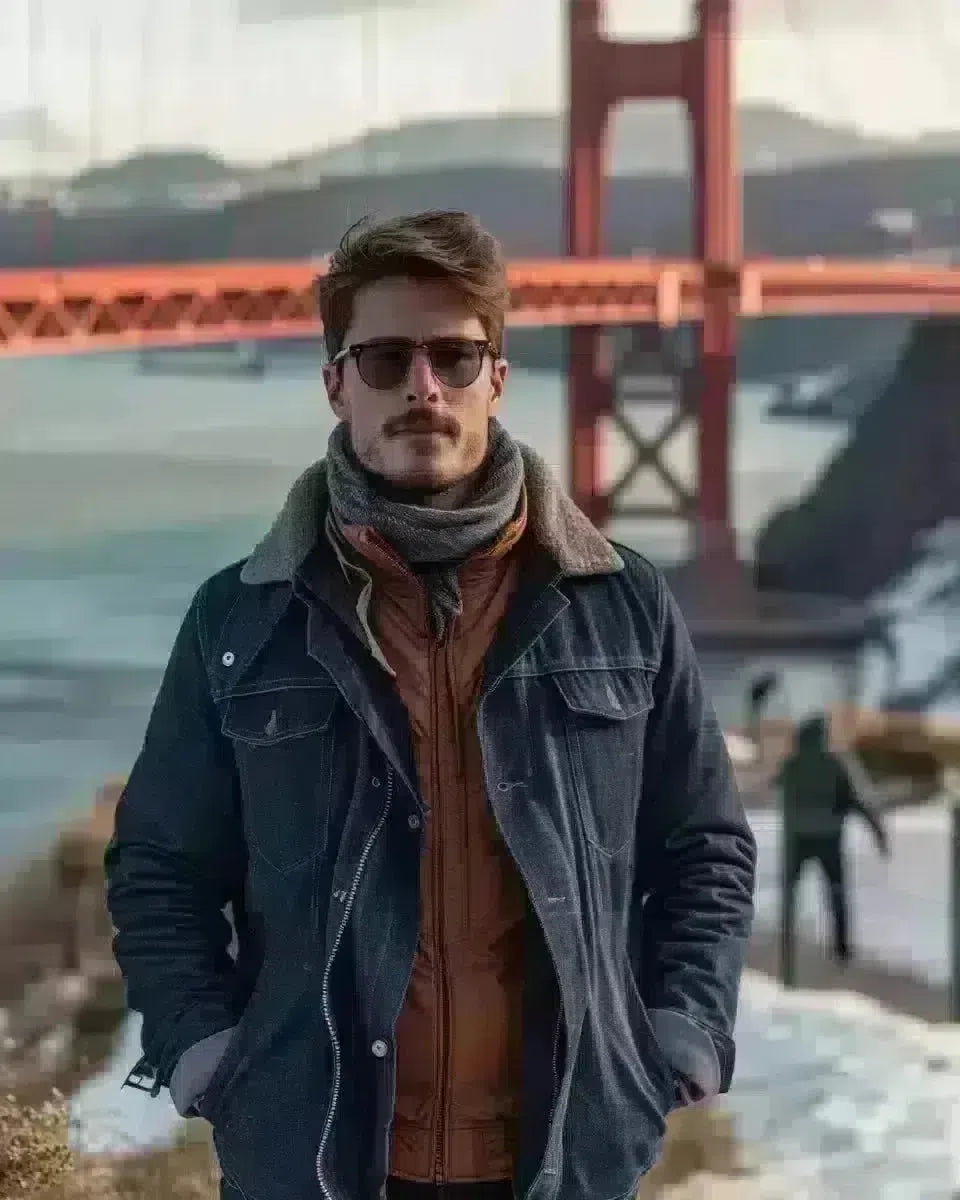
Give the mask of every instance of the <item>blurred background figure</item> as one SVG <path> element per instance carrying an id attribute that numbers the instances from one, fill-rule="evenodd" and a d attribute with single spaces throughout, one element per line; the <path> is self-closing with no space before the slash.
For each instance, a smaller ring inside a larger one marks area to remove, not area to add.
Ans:
<path id="1" fill-rule="evenodd" d="M 861 795 L 851 776 L 851 768 L 829 746 L 829 727 L 825 715 L 816 715 L 797 726 L 793 751 L 782 764 L 776 779 L 782 802 L 782 881 L 781 950 L 783 979 L 792 986 L 795 981 L 795 894 L 803 868 L 809 863 L 819 865 L 825 877 L 833 926 L 833 954 L 838 963 L 848 963 L 853 957 L 850 928 L 850 905 L 842 842 L 845 822 L 850 815 L 857 812 L 867 823 L 874 836 L 879 854 L 889 858 L 889 842 L 882 822 L 867 798 Z"/>
<path id="2" fill-rule="evenodd" d="M 767 701 L 780 684 L 780 677 L 777 672 L 767 671 L 753 680 L 748 690 L 747 707 L 748 722 L 751 724 L 762 717 L 765 711 Z"/>

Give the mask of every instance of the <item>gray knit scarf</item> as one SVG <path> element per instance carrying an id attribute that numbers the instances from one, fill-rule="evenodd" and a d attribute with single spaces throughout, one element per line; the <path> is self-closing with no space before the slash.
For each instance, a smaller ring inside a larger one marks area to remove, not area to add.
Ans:
<path id="1" fill-rule="evenodd" d="M 434 633 L 442 640 L 452 620 L 463 611 L 457 569 L 470 555 L 492 544 L 517 513 L 523 488 L 524 466 L 519 446 L 494 418 L 490 423 L 490 446 L 487 460 L 477 479 L 474 491 L 466 505 L 449 509 L 405 503 L 379 493 L 374 478 L 360 466 L 352 450 L 347 424 L 338 422 L 329 438 L 326 462 L 331 511 L 336 527 L 355 525 L 375 528 L 428 586 Z"/>

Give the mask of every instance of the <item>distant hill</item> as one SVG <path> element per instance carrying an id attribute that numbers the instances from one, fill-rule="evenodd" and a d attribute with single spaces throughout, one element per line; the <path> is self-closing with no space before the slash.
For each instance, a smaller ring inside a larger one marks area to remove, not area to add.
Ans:
<path id="1" fill-rule="evenodd" d="M 321 187 L 331 183 L 351 181 L 375 193 L 377 178 L 479 170 L 562 171 L 565 160 L 566 119 L 550 115 L 505 115 L 490 117 L 422 121 L 373 132 L 343 144 L 262 166 L 233 164 L 203 150 L 176 148 L 150 151 L 115 163 L 97 165 L 78 174 L 69 182 L 77 193 L 108 195 L 139 207 L 177 207 L 175 197 L 199 188 L 231 185 L 250 195 Z M 883 170 L 895 159 L 915 171 L 921 159 L 958 154 L 960 136 L 939 134 L 912 144 L 867 137 L 850 128 L 822 124 L 773 106 L 744 106 L 740 112 L 740 156 L 744 173 L 760 178 L 799 168 L 874 162 Z M 611 134 L 612 173 L 621 178 L 687 180 L 690 168 L 690 135 L 681 106 L 626 106 L 614 117 Z M 679 219 L 686 224 L 683 207 Z M 805 225 L 815 216 L 808 212 Z"/>
<path id="2" fill-rule="evenodd" d="M 347 226 L 364 214 L 387 214 L 437 206 L 467 207 L 499 235 L 511 255 L 554 254 L 562 248 L 563 174 L 555 167 L 477 165 L 326 177 L 313 186 L 248 195 L 220 211 L 151 213 L 130 211 L 62 219 L 53 250 L 58 262 L 156 258 L 176 260 L 253 254 L 271 256 L 302 255 L 330 246 Z M 748 254 L 874 254 L 882 252 L 882 236 L 869 225 L 876 209 L 913 209 L 920 215 L 943 212 L 960 194 L 960 153 L 859 156 L 852 160 L 801 165 L 773 173 L 747 172 L 744 185 L 745 240 Z M 663 171 L 616 177 L 610 186 L 609 253 L 653 252 L 684 253 L 692 246 L 689 179 Z M 225 164 L 204 154 L 154 155 L 86 173 L 82 179 L 103 186 L 113 180 L 144 192 L 152 182 L 218 182 L 224 178 Z M 2 214 L 0 221 L 0 265 L 31 265 L 34 249 L 16 228 L 15 214 Z M 960 211 L 950 219 L 939 217 L 940 244 L 960 243 Z M 263 178 L 251 170 L 248 180 Z"/>
<path id="3" fill-rule="evenodd" d="M 43 108 L 33 107 L 0 114 L 0 150 L 7 144 L 16 144 L 32 151 L 44 153 L 50 152 L 57 153 L 68 151 L 76 147 L 74 140 L 50 118 Z"/>
<path id="4" fill-rule="evenodd" d="M 375 171 L 413 171 L 457 165 L 472 166 L 491 164 L 561 168 L 565 160 L 566 119 L 551 115 L 508 115 L 456 120 L 432 120 L 371 132 L 359 139 L 276 165 L 279 171 L 298 171 L 310 179 Z M 824 125 L 773 106 L 745 106 L 739 111 L 741 155 L 744 168 L 755 170 L 843 160 L 900 150 L 896 143 L 866 138 L 854 130 Z M 683 109 L 679 106 L 627 105 L 614 116 L 611 135 L 611 164 L 615 173 L 627 175 L 686 174 L 690 164 L 689 132 Z"/>
<path id="5" fill-rule="evenodd" d="M 384 215 L 436 206 L 467 207 L 502 238 L 510 255 L 551 255 L 562 251 L 563 175 L 558 169 L 478 166 L 328 178 L 314 186 L 250 195 L 218 211 L 118 212 L 57 220 L 53 249 L 55 262 L 186 260 L 254 255 L 272 257 L 301 256 L 331 248 L 346 227 L 364 215 Z M 960 193 L 960 155 L 947 153 L 834 162 L 778 172 L 748 174 L 744 183 L 745 241 L 748 254 L 883 254 L 883 237 L 869 223 L 877 208 L 908 208 L 922 215 L 939 211 Z M 684 254 L 692 246 L 689 180 L 662 174 L 618 177 L 611 184 L 607 245 L 611 254 L 647 253 Z M 0 214 L 0 265 L 34 266 L 37 250 L 16 214 Z M 960 244 L 960 212 L 938 225 L 939 244 Z M 193 166 L 215 180 L 218 165 Z M 151 160 L 148 171 L 155 179 L 160 173 L 159 160 Z"/>
<path id="6" fill-rule="evenodd" d="M 223 181 L 233 177 L 236 172 L 221 159 L 203 150 L 156 150 L 123 160 L 114 164 L 103 164 L 88 168 L 73 177 L 71 184 L 77 189 L 111 187 L 120 190 L 130 189 L 133 194 L 148 192 L 152 189 L 167 188 L 171 183 L 198 184 Z"/>
<path id="7" fill-rule="evenodd" d="M 960 152 L 960 131 L 946 131 L 925 134 L 913 143 L 919 151 L 936 153 L 945 151 Z"/>
<path id="8" fill-rule="evenodd" d="M 564 117 L 548 115 L 504 115 L 500 116 L 423 121 L 372 132 L 343 144 L 261 167 L 231 165 L 206 152 L 181 149 L 154 151 L 82 172 L 72 181 L 75 187 L 86 189 L 94 187 L 128 192 L 133 203 L 152 203 L 165 198 L 170 189 L 236 180 L 257 191 L 317 184 L 333 178 L 354 178 L 372 174 L 415 173 L 456 168 L 506 167 L 561 170 L 565 160 L 566 121 Z M 741 159 L 745 171 L 760 171 L 902 153 L 902 145 L 861 136 L 855 130 L 823 125 L 772 106 L 746 106 L 740 112 Z M 611 140 L 612 166 L 615 174 L 639 177 L 687 175 L 690 164 L 689 133 L 681 106 L 625 106 L 613 120 Z"/>
<path id="9" fill-rule="evenodd" d="M 260 167 L 229 164 L 207 152 L 179 149 L 154 151 L 80 173 L 73 182 L 79 186 L 129 187 L 137 197 L 158 186 L 204 184 L 234 178 L 259 189 L 371 174 L 492 166 L 561 169 L 565 160 L 566 118 L 539 114 L 504 116 L 427 120 L 370 132 L 355 140 Z M 774 106 L 744 106 L 739 113 L 740 156 L 743 169 L 753 173 L 872 158 L 903 157 L 960 150 L 960 133 L 930 135 L 913 142 L 868 137 L 841 125 L 826 125 Z M 685 175 L 690 169 L 689 133 L 682 107 L 629 105 L 612 119 L 611 164 L 616 175 Z"/>

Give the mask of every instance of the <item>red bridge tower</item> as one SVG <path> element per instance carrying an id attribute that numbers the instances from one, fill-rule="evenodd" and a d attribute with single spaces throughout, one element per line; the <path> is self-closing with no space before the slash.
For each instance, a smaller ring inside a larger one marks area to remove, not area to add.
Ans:
<path id="1" fill-rule="evenodd" d="M 703 318 L 697 330 L 698 365 L 664 432 L 652 442 L 631 431 L 635 462 L 613 487 L 605 486 L 601 422 L 616 415 L 621 428 L 631 429 L 623 413 L 616 413 L 617 400 L 610 341 L 603 326 L 579 326 L 571 329 L 569 385 L 570 474 L 573 497 L 601 525 L 621 514 L 693 519 L 697 557 L 714 561 L 736 558 L 730 499 L 731 408 L 736 378 L 737 322 L 742 261 L 741 196 L 734 137 L 732 0 L 698 0 L 696 32 L 689 38 L 670 42 L 644 43 L 613 41 L 604 35 L 604 0 L 570 0 L 569 39 L 569 130 L 566 223 L 569 255 L 581 258 L 603 257 L 607 183 L 607 140 L 610 112 L 624 100 L 680 99 L 686 104 L 692 132 L 696 256 L 705 268 Z M 616 506 L 624 484 L 646 466 L 661 471 L 664 445 L 688 419 L 697 421 L 697 487 L 692 502 L 680 492 L 674 505 L 655 510 Z"/>

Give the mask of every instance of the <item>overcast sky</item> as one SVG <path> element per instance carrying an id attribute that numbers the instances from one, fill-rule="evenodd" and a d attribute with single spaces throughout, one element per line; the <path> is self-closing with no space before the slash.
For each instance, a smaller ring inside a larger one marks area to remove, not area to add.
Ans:
<path id="1" fill-rule="evenodd" d="M 506 111 L 557 111 L 564 102 L 563 0 L 385 0 L 375 9 L 353 0 L 0 0 L 0 114 L 41 105 L 74 141 L 73 160 L 117 157 L 143 144 L 202 144 L 235 159 L 261 160 L 349 139 L 371 128 L 429 116 Z M 960 0 L 740 0 L 737 66 L 741 99 L 776 102 L 812 116 L 873 131 L 908 136 L 921 130 L 960 128 Z M 611 29 L 620 35 L 672 36 L 687 30 L 690 0 L 610 0 Z M 304 9 L 322 14 L 311 19 L 260 25 L 240 22 L 240 5 L 246 16 Z M 26 148 L 0 141 L 0 174 L 21 169 Z M 31 9 L 40 32 L 28 53 Z"/>

